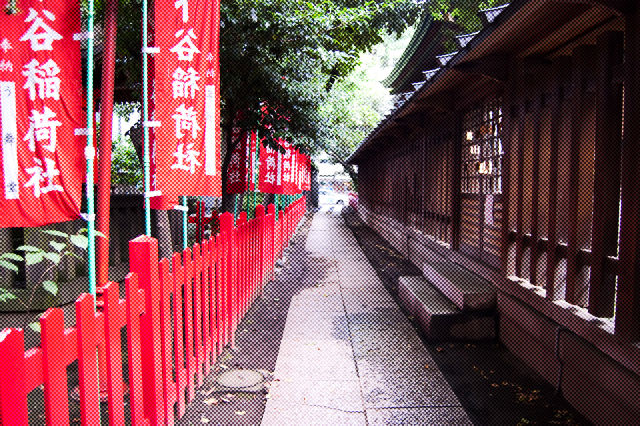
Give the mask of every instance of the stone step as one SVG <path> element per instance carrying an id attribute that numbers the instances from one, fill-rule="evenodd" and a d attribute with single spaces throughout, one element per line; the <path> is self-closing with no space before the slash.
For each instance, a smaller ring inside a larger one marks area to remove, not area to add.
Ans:
<path id="1" fill-rule="evenodd" d="M 459 308 L 464 311 L 473 311 L 490 310 L 494 308 L 496 304 L 496 289 L 491 283 L 459 265 L 449 261 L 444 260 L 424 263 L 422 268 L 425 277 L 430 281 L 450 300 Z"/>
<path id="2" fill-rule="evenodd" d="M 403 306 L 415 319 L 427 339 L 444 340 L 483 340 L 495 338 L 496 320 L 493 312 L 488 311 L 472 312 L 464 312 L 442 294 L 438 289 L 422 276 L 404 276 L 399 278 L 398 295 Z"/>

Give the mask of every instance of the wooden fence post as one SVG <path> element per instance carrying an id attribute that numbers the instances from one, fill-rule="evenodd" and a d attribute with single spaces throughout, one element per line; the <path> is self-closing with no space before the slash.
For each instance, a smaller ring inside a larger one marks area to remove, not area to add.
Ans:
<path id="1" fill-rule="evenodd" d="M 0 369 L 0 419 L 3 426 L 20 426 L 28 424 L 28 417 L 27 394 L 25 374 L 24 332 L 20 329 L 10 329 L 0 333 L 0 350 L 3 360 L 3 368 Z"/>
<path id="2" fill-rule="evenodd" d="M 160 307 L 161 292 L 158 271 L 158 244 L 156 239 L 148 236 L 139 236 L 129 242 L 130 266 L 130 271 L 137 274 L 139 288 L 144 290 L 145 304 L 145 312 L 141 321 L 142 365 L 144 404 L 145 415 L 153 425 L 164 425 L 164 411 L 156 407 L 164 407 L 161 358 Z"/>

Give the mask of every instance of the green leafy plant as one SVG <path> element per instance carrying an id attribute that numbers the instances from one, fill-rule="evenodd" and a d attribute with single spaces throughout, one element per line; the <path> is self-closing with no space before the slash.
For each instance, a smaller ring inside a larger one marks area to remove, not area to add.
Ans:
<path id="1" fill-rule="evenodd" d="M 28 299 L 24 300 L 10 289 L 0 287 L 0 302 L 14 301 L 20 304 L 28 311 L 32 311 L 35 295 L 40 288 L 55 298 L 59 291 L 59 284 L 53 279 L 46 279 L 60 264 L 66 258 L 76 258 L 84 262 L 85 258 L 77 253 L 87 251 L 88 245 L 87 228 L 82 228 L 75 234 L 69 234 L 56 230 L 43 230 L 41 233 L 54 238 L 49 241 L 46 249 L 30 245 L 22 245 L 16 248 L 14 252 L 0 254 L 0 267 L 17 274 L 19 270 L 19 263 L 23 262 L 27 266 L 46 264 L 38 280 L 38 284 L 30 287 Z M 36 332 L 40 331 L 40 322 L 34 321 L 26 325 Z M 96 231 L 97 236 L 105 238 L 104 234 Z"/>

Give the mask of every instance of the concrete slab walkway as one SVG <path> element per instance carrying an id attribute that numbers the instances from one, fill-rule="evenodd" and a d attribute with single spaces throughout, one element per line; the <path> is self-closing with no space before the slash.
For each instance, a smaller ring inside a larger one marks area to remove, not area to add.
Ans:
<path id="1" fill-rule="evenodd" d="M 442 424 L 461 425 L 472 424 L 459 401 L 414 329 L 381 282 L 340 215 L 319 212 L 315 214 L 305 242 L 305 250 L 308 257 L 308 272 L 300 278 L 307 281 L 291 299 L 267 404 L 262 419 L 262 425 L 335 425 Z"/>

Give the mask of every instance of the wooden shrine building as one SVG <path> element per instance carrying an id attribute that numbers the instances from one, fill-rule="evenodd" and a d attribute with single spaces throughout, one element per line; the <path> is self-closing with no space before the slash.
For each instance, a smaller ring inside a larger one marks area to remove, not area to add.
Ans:
<path id="1" fill-rule="evenodd" d="M 596 424 L 632 424 L 640 420 L 640 2 L 620 0 L 514 0 L 511 4 L 481 12 L 485 27 L 478 33 L 458 37 L 459 51 L 445 56 L 433 49 L 434 21 L 423 22 L 398 68 L 387 81 L 397 94 L 396 106 L 348 159 L 359 167 L 359 215 L 422 270 L 426 278 L 400 281 L 401 298 L 410 299 L 432 284 L 461 312 L 477 310 L 478 314 L 448 334 L 452 337 L 478 336 L 463 327 L 482 327 L 483 315 L 494 311 L 499 340 L 560 390 L 566 399 Z M 418 313 L 428 336 L 436 314 L 424 305 Z"/>

